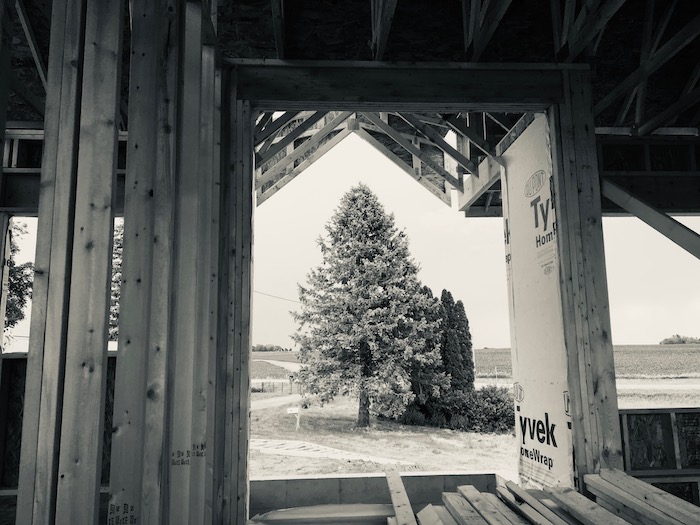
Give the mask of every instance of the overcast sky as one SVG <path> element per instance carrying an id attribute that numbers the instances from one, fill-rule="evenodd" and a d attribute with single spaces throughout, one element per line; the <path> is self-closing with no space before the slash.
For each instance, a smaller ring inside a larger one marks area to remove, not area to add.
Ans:
<path id="1" fill-rule="evenodd" d="M 346 191 L 360 182 L 367 184 L 408 235 L 411 254 L 421 267 L 419 277 L 438 296 L 444 287 L 464 302 L 475 347 L 509 347 L 508 312 L 502 222 L 501 218 L 469 218 L 445 205 L 359 137 L 351 135 L 271 198 L 257 208 L 254 226 L 254 289 L 253 344 L 276 344 L 289 347 L 293 344 L 289 338 L 296 327 L 288 311 L 297 308 L 297 282 L 304 282 L 310 268 L 321 263 L 321 257 L 316 241 Z M 654 344 L 675 333 L 700 337 L 700 261 L 635 218 L 604 218 L 604 231 L 614 344 Z M 700 231 L 700 217 L 679 219 L 696 231 Z"/>
<path id="2" fill-rule="evenodd" d="M 450 290 L 455 298 L 464 302 L 475 347 L 509 347 L 508 311 L 502 225 L 501 218 L 469 218 L 445 205 L 359 137 L 351 135 L 257 209 L 254 221 L 254 281 L 253 344 L 276 344 L 287 347 L 294 345 L 289 336 L 297 329 L 289 311 L 298 307 L 297 283 L 304 282 L 309 269 L 322 261 L 316 241 L 346 191 L 360 182 L 367 184 L 408 235 L 411 254 L 421 267 L 419 278 L 439 296 L 443 288 Z M 675 333 L 700 338 L 700 261 L 635 218 L 603 218 L 613 337 L 614 344 L 654 344 Z M 35 238 L 30 233 L 23 241 L 24 249 L 19 261 L 33 259 Z M 26 340 L 30 325 L 26 320 L 12 332 L 15 337 Z M 678 218 L 695 231 L 700 231 L 700 217 Z M 36 219 L 26 219 L 34 230 Z"/>

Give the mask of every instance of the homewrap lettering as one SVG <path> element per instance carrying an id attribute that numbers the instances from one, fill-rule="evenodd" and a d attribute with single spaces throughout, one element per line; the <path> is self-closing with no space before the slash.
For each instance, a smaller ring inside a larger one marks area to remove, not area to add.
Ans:
<path id="1" fill-rule="evenodd" d="M 549 416 L 546 411 L 544 415 L 544 420 L 534 419 L 534 420 L 528 417 L 519 416 L 522 439 L 522 443 L 524 446 L 526 437 L 529 433 L 529 438 L 534 441 L 536 436 L 537 441 L 544 444 L 551 445 L 556 448 L 557 444 L 555 436 L 555 432 L 556 424 L 549 422 Z"/>

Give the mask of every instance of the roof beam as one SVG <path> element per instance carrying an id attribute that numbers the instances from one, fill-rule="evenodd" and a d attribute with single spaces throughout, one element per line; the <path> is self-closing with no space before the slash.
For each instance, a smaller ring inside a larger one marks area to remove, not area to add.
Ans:
<path id="1" fill-rule="evenodd" d="M 277 56 L 278 59 L 284 59 L 285 52 L 284 48 L 285 34 L 284 5 L 284 0 L 271 0 L 272 20 Z"/>
<path id="2" fill-rule="evenodd" d="M 266 183 L 283 173 L 286 167 L 312 150 L 316 146 L 327 136 L 346 121 L 353 113 L 348 111 L 342 113 L 333 119 L 310 138 L 278 162 L 268 170 L 259 174 L 256 180 L 256 189 L 260 188 Z"/>
<path id="3" fill-rule="evenodd" d="M 700 260 L 700 235 L 674 219 L 635 197 L 626 190 L 603 178 L 601 182 L 601 191 L 604 196 L 628 212 L 636 216 L 669 239 L 696 257 Z"/>
<path id="4" fill-rule="evenodd" d="M 361 128 L 355 131 L 355 133 L 373 147 L 390 160 L 409 176 L 420 184 L 435 196 L 447 205 L 451 205 L 451 198 L 449 194 L 443 191 L 432 183 L 429 179 L 417 175 L 412 167 L 407 164 L 399 157 L 380 142 L 367 131 Z"/>
<path id="5" fill-rule="evenodd" d="M 254 130 L 254 134 L 256 135 L 260 134 L 263 129 L 271 122 L 274 112 L 270 111 L 266 112 L 263 112 L 258 119 Z"/>
<path id="6" fill-rule="evenodd" d="M 440 149 L 445 153 L 449 155 L 465 169 L 472 174 L 478 175 L 477 166 L 469 159 L 445 141 L 443 136 L 429 125 L 425 124 L 411 114 L 399 113 L 399 116 L 412 127 L 429 139 Z"/>
<path id="7" fill-rule="evenodd" d="M 478 21 L 480 14 L 481 0 L 462 0 L 462 16 L 463 26 L 464 42 L 465 60 L 469 55 L 473 44 L 474 38 L 478 25 Z"/>
<path id="8" fill-rule="evenodd" d="M 23 0 L 16 0 L 15 4 L 15 8 L 25 36 L 36 67 L 39 76 L 45 91 L 47 87 L 47 68 L 40 51 L 29 19 L 25 8 Z"/>
<path id="9" fill-rule="evenodd" d="M 325 143 L 316 149 L 311 155 L 295 168 L 284 176 L 269 188 L 262 192 L 262 184 L 256 184 L 257 194 L 257 205 L 260 205 L 276 193 L 287 184 L 315 162 L 325 155 L 329 151 L 333 148 L 353 131 L 346 127 Z"/>
<path id="10" fill-rule="evenodd" d="M 458 207 L 459 211 L 467 211 L 471 205 L 472 205 L 501 178 L 503 167 L 497 163 L 490 157 L 486 157 L 478 166 L 479 176 L 475 176 L 470 174 L 464 175 L 463 188 L 458 195 Z"/>
<path id="11" fill-rule="evenodd" d="M 371 45 L 373 53 L 373 57 L 375 61 L 381 61 L 385 52 L 397 2 L 397 0 L 371 0 L 372 20 L 372 40 Z"/>
<path id="12" fill-rule="evenodd" d="M 697 37 L 700 32 L 700 15 L 698 15 L 672 37 L 665 44 L 649 57 L 649 60 L 632 73 L 599 102 L 594 106 L 594 114 L 598 115 L 606 109 L 614 102 L 623 96 L 631 89 L 647 78 L 661 67 L 683 49 Z"/>
<path id="13" fill-rule="evenodd" d="M 294 111 L 285 112 L 285 113 L 278 118 L 269 123 L 260 131 L 255 133 L 254 138 L 254 144 L 256 147 L 260 144 L 269 140 L 272 141 L 281 128 L 294 118 L 299 113 Z M 266 147 L 270 147 L 268 143 Z"/>
<path id="14" fill-rule="evenodd" d="M 406 140 L 400 133 L 386 123 L 382 121 L 376 113 L 366 112 L 362 114 L 383 132 L 394 140 L 398 144 L 411 154 L 416 156 L 425 164 L 435 171 L 447 182 L 453 186 L 461 190 L 463 186 L 462 182 L 455 177 L 442 166 L 433 161 L 426 153 Z"/>
<path id="15" fill-rule="evenodd" d="M 642 43 L 640 57 L 640 65 L 647 61 L 651 53 L 656 50 L 652 45 L 653 20 L 654 14 L 654 0 L 647 0 L 645 11 L 645 17 L 643 31 Z M 646 79 L 637 86 L 636 93 L 635 116 L 634 123 L 638 126 L 641 122 L 644 116 L 644 108 L 647 89 L 648 79 Z"/>
<path id="16" fill-rule="evenodd" d="M 462 135 L 487 156 L 495 156 L 493 148 L 490 145 L 483 137 L 481 137 L 462 120 L 454 116 L 444 116 L 444 120 L 451 129 L 457 133 Z"/>

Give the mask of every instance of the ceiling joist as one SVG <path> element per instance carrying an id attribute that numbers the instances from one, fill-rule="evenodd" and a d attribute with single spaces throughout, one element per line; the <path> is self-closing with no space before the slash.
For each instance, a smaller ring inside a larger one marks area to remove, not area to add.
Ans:
<path id="1" fill-rule="evenodd" d="M 45 91 L 47 87 L 47 68 L 40 51 L 38 45 L 33 29 L 25 8 L 23 0 L 16 0 L 15 5 L 16 12 L 21 25 L 37 70 L 38 74 Z"/>

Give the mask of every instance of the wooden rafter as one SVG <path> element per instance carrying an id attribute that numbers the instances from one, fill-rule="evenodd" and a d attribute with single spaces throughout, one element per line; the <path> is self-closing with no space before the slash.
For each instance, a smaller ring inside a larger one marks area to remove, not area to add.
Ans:
<path id="1" fill-rule="evenodd" d="M 285 168 L 308 153 L 315 147 L 327 136 L 346 121 L 353 113 L 351 112 L 343 112 L 328 123 L 310 138 L 278 162 L 268 170 L 259 174 L 256 180 L 256 189 L 260 188 L 269 181 L 272 180 L 284 172 Z"/>
<path id="2" fill-rule="evenodd" d="M 270 144 L 281 128 L 294 118 L 297 114 L 297 112 L 286 112 L 278 118 L 269 123 L 261 130 L 254 135 L 254 143 L 256 147 L 262 143 L 270 140 Z"/>
<path id="3" fill-rule="evenodd" d="M 501 173 L 504 168 L 487 156 L 479 165 L 479 176 L 469 175 L 464 176 L 463 190 L 458 194 L 458 209 L 461 211 L 466 211 L 487 191 L 501 178 Z"/>
<path id="4" fill-rule="evenodd" d="M 445 116 L 444 120 L 451 129 L 457 133 L 465 137 L 471 143 L 483 152 L 486 156 L 494 156 L 493 148 L 490 145 L 485 139 L 477 134 L 461 119 L 454 116 Z"/>
<path id="5" fill-rule="evenodd" d="M 47 87 L 47 68 L 40 51 L 33 31 L 32 26 L 26 11 L 23 0 L 16 0 L 15 4 L 15 8 L 31 53 L 40 79 L 45 91 Z"/>
<path id="6" fill-rule="evenodd" d="M 478 174 L 476 165 L 469 159 L 452 146 L 446 142 L 443 136 L 433 128 L 422 122 L 417 118 L 410 114 L 404 113 L 399 113 L 400 117 L 412 127 L 429 139 L 440 149 L 445 153 L 452 157 L 459 164 L 470 173 L 474 174 Z"/>
<path id="7" fill-rule="evenodd" d="M 462 183 L 442 166 L 432 160 L 427 154 L 407 140 L 393 128 L 381 120 L 378 114 L 369 112 L 363 113 L 363 115 L 382 131 L 408 152 L 417 157 L 424 163 L 435 171 L 447 182 L 458 189 L 462 190 Z"/>
<path id="8" fill-rule="evenodd" d="M 283 59 L 285 54 L 284 46 L 285 36 L 284 4 L 284 0 L 271 0 L 272 20 L 277 56 L 278 59 Z"/>
<path id="9" fill-rule="evenodd" d="M 314 125 L 326 115 L 327 112 L 319 111 L 312 114 L 303 122 L 297 126 L 289 133 L 283 137 L 279 141 L 274 143 L 265 151 L 261 153 L 256 153 L 256 164 L 261 165 L 267 162 L 280 152 Z"/>
<path id="10" fill-rule="evenodd" d="M 511 3 L 512 0 L 495 0 L 485 5 L 479 17 L 481 21 L 474 37 L 473 52 L 471 56 L 471 61 L 478 61 L 486 48 Z"/>
<path id="11" fill-rule="evenodd" d="M 566 58 L 566 62 L 573 62 L 578 56 L 601 32 L 609 21 L 622 6 L 626 0 L 609 0 L 598 6 L 598 2 L 593 2 L 599 9 L 592 9 L 588 2 L 584 3 L 581 12 L 574 25 L 574 34 L 569 34 L 569 53 Z"/>
<path id="12" fill-rule="evenodd" d="M 647 61 L 649 57 L 656 49 L 652 47 L 652 38 L 654 11 L 654 0 L 647 0 L 645 11 L 645 15 L 640 56 L 640 65 Z M 644 107 L 647 89 L 648 79 L 645 79 L 638 85 L 636 90 L 635 117 L 634 121 L 636 125 L 640 124 L 644 115 Z"/>
<path id="13" fill-rule="evenodd" d="M 17 76 L 14 70 L 8 70 L 9 84 L 10 89 L 22 100 L 38 113 L 43 116 L 45 106 L 44 101 L 27 87 Z"/>
<path id="14" fill-rule="evenodd" d="M 407 164 L 399 157 L 380 142 L 367 131 L 361 128 L 354 132 L 360 137 L 390 160 L 409 176 L 415 180 L 435 196 L 447 205 L 451 205 L 451 198 L 448 194 L 425 177 L 419 176 L 412 167 Z"/>
<path id="15" fill-rule="evenodd" d="M 307 158 L 295 168 L 277 181 L 269 188 L 262 192 L 260 185 L 257 185 L 257 205 L 261 204 L 279 191 L 283 187 L 290 182 L 306 169 L 332 149 L 353 131 L 346 127 L 325 143 L 319 147 Z"/>
<path id="16" fill-rule="evenodd" d="M 649 60 L 632 73 L 599 102 L 594 106 L 594 114 L 598 115 L 606 109 L 614 102 L 628 93 L 628 91 L 650 76 L 683 49 L 697 37 L 700 31 L 700 15 L 698 15 L 672 37 L 665 44 L 649 57 Z"/>
<path id="17" fill-rule="evenodd" d="M 378 61 L 382 60 L 386 48 L 394 14 L 396 8 L 397 0 L 371 0 L 372 29 L 372 39 L 371 43 L 374 60 Z"/>
<path id="18" fill-rule="evenodd" d="M 262 131 L 271 121 L 275 112 L 269 111 L 268 112 L 264 112 L 260 114 L 259 118 L 257 120 L 254 131 L 255 135 L 257 135 L 262 132 Z"/>
<path id="19" fill-rule="evenodd" d="M 652 47 L 651 48 L 653 53 L 657 49 L 665 33 L 665 31 L 678 3 L 678 0 L 673 0 L 672 4 L 669 4 L 656 30 L 656 34 L 652 43 Z"/>

